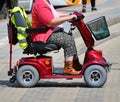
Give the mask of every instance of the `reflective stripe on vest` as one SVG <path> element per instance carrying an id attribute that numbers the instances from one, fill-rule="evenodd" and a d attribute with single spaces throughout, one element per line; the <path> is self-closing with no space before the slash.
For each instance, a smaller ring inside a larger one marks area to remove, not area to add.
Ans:
<path id="1" fill-rule="evenodd" d="M 27 40 L 25 39 L 21 40 L 19 40 L 19 43 L 27 42 Z"/>
<path id="2" fill-rule="evenodd" d="M 17 30 L 17 33 L 24 34 L 26 34 L 26 31 L 21 30 Z"/>

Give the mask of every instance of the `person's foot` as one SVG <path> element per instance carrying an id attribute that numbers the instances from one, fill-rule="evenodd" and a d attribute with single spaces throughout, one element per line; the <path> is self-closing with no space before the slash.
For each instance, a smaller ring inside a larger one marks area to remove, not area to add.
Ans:
<path id="1" fill-rule="evenodd" d="M 69 62 L 65 62 L 65 64 L 63 72 L 64 74 L 75 75 L 79 75 L 81 71 L 76 71 L 73 67 L 73 61 L 67 61 Z"/>
<path id="2" fill-rule="evenodd" d="M 97 11 L 97 8 L 93 7 L 92 6 L 91 11 Z"/>
<path id="3" fill-rule="evenodd" d="M 86 8 L 85 4 L 82 8 L 82 12 L 85 13 L 86 12 Z"/>

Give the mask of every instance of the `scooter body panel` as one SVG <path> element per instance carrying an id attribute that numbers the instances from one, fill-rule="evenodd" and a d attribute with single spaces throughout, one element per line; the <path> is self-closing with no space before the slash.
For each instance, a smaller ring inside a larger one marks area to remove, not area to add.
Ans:
<path id="1" fill-rule="evenodd" d="M 52 57 L 37 58 L 35 57 L 27 57 L 20 59 L 18 65 L 17 64 L 18 68 L 23 65 L 31 65 L 35 67 L 38 71 L 41 79 L 49 79 L 54 78 L 52 79 L 63 78 L 69 79 L 76 78 L 82 78 L 82 77 L 81 73 L 80 75 L 66 75 L 62 73 L 55 74 L 53 71 L 52 61 Z"/>
<path id="2" fill-rule="evenodd" d="M 81 74 L 85 75 L 84 74 L 84 72 L 88 66 L 93 65 L 99 65 L 105 67 L 103 68 L 109 67 L 108 63 L 102 55 L 102 51 L 100 50 L 90 50 L 85 53 L 85 57 L 83 65 Z"/>
<path id="3" fill-rule="evenodd" d="M 17 66 L 19 67 L 23 65 L 31 65 L 35 67 L 38 71 L 41 78 L 44 78 L 45 75 L 50 76 L 52 75 L 52 57 L 43 57 L 45 58 L 41 57 L 36 58 L 38 57 L 26 57 L 21 59 L 20 58 L 18 65 Z"/>
<path id="4" fill-rule="evenodd" d="M 35 57 L 26 57 L 19 60 L 19 62 L 18 66 L 27 65 L 31 65 L 35 67 L 39 72 L 40 75 L 42 79 L 58 78 L 69 78 L 67 79 L 72 78 L 82 78 L 82 77 L 84 74 L 84 72 L 88 66 L 93 65 L 100 65 L 104 67 L 104 68 L 108 66 L 106 61 L 102 56 L 102 52 L 99 50 L 91 50 L 86 52 L 84 61 L 82 69 L 80 75 L 70 75 L 58 74 L 54 74 L 53 69 L 52 57 L 46 57 L 48 56 L 44 57 L 46 56 L 42 57 L 37 57 L 39 58 Z"/>

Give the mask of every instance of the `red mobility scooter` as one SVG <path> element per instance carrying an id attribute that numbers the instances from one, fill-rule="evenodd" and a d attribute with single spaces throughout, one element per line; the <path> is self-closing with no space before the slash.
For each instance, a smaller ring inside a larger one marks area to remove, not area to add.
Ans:
<path id="1" fill-rule="evenodd" d="M 108 28 L 106 24 L 105 17 L 103 16 L 91 21 L 87 23 L 84 23 L 83 18 L 84 20 L 84 16 L 80 13 L 76 12 L 73 13 L 76 14 L 78 18 L 79 19 L 71 21 L 72 25 L 74 25 L 79 31 L 79 32 L 81 35 L 87 48 L 87 51 L 85 52 L 85 56 L 83 65 L 81 71 L 82 72 L 78 75 L 65 75 L 62 73 L 55 73 L 53 69 L 54 69 L 53 66 L 52 57 L 50 56 L 46 56 L 45 54 L 50 51 L 58 50 L 61 48 L 60 47 L 54 44 L 45 44 L 41 42 L 32 42 L 29 44 L 33 52 L 34 56 L 32 57 L 24 57 L 18 60 L 15 66 L 13 68 L 12 65 L 12 39 L 16 36 L 13 36 L 12 30 L 9 22 L 9 28 L 10 56 L 10 67 L 8 73 L 9 76 L 13 76 L 10 78 L 10 82 L 14 83 L 17 79 L 17 82 L 23 87 L 32 87 L 36 85 L 40 79 L 52 79 L 63 78 L 67 79 L 80 78 L 84 77 L 84 79 L 87 85 L 91 87 L 99 87 L 103 86 L 107 79 L 107 73 L 110 69 L 111 64 L 107 62 L 105 58 L 102 55 L 102 51 L 93 49 L 94 43 L 94 39 L 92 35 L 92 32 L 98 41 L 99 40 L 109 36 L 109 32 Z M 35 29 L 30 28 L 26 29 L 26 33 L 29 33 L 37 31 L 38 33 L 38 29 L 37 28 Z M 30 52 L 28 51 L 24 51 L 24 53 L 29 54 Z M 24 20 L 21 20 L 21 24 L 22 22 Z M 16 21 L 18 18 L 17 16 L 17 18 Z"/>

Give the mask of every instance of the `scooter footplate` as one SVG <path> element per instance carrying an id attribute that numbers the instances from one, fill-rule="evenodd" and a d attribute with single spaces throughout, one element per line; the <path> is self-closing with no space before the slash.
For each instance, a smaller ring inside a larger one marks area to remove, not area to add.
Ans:
<path id="1" fill-rule="evenodd" d="M 60 75 L 64 76 L 62 75 L 66 76 L 70 76 L 71 74 L 67 74 L 61 73 L 53 73 L 53 75 Z M 73 76 L 78 76 L 80 75 L 71 75 Z"/>

